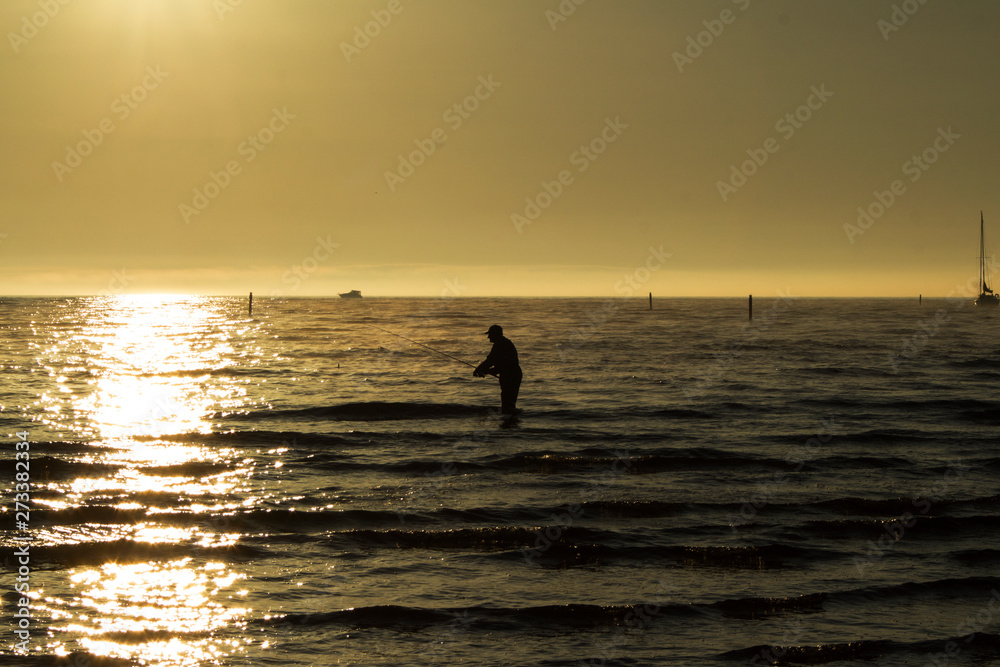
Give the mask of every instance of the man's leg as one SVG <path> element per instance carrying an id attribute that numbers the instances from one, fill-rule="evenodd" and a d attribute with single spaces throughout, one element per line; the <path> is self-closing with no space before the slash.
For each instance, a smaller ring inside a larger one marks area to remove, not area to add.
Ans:
<path id="1" fill-rule="evenodd" d="M 516 411 L 516 403 L 519 392 L 519 388 L 522 378 L 522 373 L 506 374 L 500 378 L 501 392 L 501 412 L 505 414 L 514 414 Z"/>

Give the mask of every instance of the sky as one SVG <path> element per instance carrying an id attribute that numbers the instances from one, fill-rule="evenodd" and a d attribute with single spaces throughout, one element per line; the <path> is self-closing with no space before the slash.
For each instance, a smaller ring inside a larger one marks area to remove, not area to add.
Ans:
<path id="1" fill-rule="evenodd" d="M 1000 248 L 1000 195 L 996 187 L 1000 142 L 1000 4 L 983 0 L 502 0 L 5 0 L 0 6 L 0 85 L 0 292 L 9 295 L 175 293 L 309 296 L 359 290 L 367 296 L 767 296 L 944 296 L 972 288 L 977 276 L 980 210 L 990 239 Z"/>

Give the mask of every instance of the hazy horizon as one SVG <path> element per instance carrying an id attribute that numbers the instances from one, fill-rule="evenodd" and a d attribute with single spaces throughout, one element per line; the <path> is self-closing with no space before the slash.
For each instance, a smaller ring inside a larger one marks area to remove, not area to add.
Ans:
<path id="1" fill-rule="evenodd" d="M 744 304 L 750 296 L 759 304 L 785 300 L 880 300 L 917 301 L 921 299 L 936 300 L 967 300 L 971 303 L 972 299 L 961 294 L 947 295 L 937 295 L 919 294 L 911 296 L 896 296 L 878 295 L 860 296 L 840 295 L 802 296 L 780 292 L 755 294 L 699 296 L 687 295 L 652 295 L 654 303 L 670 300 L 696 299 L 705 300 L 737 300 Z M 372 301 L 384 299 L 468 300 L 515 299 L 568 299 L 612 301 L 630 300 L 640 304 L 648 304 L 649 293 L 627 297 L 602 295 L 535 295 L 529 296 L 507 295 L 449 297 L 444 296 L 385 294 L 364 295 L 362 301 Z M 94 298 L 150 299 L 223 298 L 247 301 L 249 294 L 214 293 L 149 292 L 145 293 L 115 294 L 102 293 L 92 294 L 16 294 L 0 295 L 0 299 L 8 298 L 67 299 Z M 270 295 L 253 293 L 254 306 L 267 300 L 314 299 L 341 299 L 340 294 L 293 295 Z"/>
<path id="2" fill-rule="evenodd" d="M 1000 112 L 1000 46 L 993 37 L 1000 6 L 972 0 L 945 3 L 849 0 L 836 3 L 626 0 L 622 2 L 411 0 L 260 2 L 173 0 L 11 0 L 0 5 L 0 68 L 5 84 L 0 170 L 0 291 L 28 295 L 179 293 L 308 296 L 348 292 L 410 296 L 714 296 L 789 293 L 799 296 L 947 296 L 976 280 L 980 210 L 984 212 L 987 240 L 1000 239 L 1000 204 L 992 175 L 1000 148 L 994 120 Z"/>

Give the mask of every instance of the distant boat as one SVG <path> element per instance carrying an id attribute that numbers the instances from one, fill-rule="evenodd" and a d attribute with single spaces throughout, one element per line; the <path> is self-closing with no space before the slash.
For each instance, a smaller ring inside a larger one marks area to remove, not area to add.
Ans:
<path id="1" fill-rule="evenodd" d="M 979 280 L 981 287 L 981 292 L 975 301 L 976 306 L 996 306 L 1000 305 L 1000 298 L 989 288 L 988 283 L 990 277 L 985 254 L 984 229 L 983 216 L 981 211 L 980 257 L 979 276 Z"/>
<path id="2" fill-rule="evenodd" d="M 359 299 L 363 297 L 359 290 L 352 290 L 346 293 L 341 293 L 338 295 L 342 298 Z"/>

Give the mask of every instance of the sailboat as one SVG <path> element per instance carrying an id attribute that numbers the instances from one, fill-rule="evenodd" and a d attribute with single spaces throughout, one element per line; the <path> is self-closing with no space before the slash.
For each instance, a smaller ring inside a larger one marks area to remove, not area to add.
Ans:
<path id="1" fill-rule="evenodd" d="M 995 306 L 1000 305 L 1000 298 L 988 287 L 989 273 L 985 252 L 983 215 L 981 211 L 980 255 L 979 280 L 981 288 L 981 292 L 975 301 L 976 306 Z"/>

